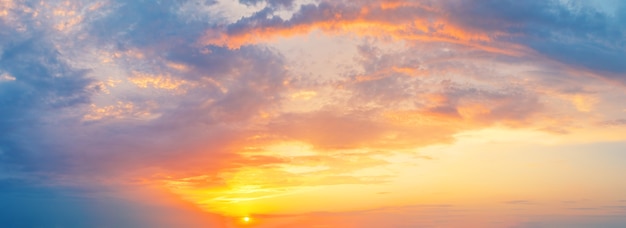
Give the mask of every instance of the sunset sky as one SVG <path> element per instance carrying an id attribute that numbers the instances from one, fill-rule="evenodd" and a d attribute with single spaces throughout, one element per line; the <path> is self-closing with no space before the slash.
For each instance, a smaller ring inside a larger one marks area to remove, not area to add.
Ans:
<path id="1" fill-rule="evenodd" d="M 626 227 L 626 1 L 616 0 L 55 0 L 0 0 L 0 227 L 200 227 L 233 228 L 309 227 L 374 228 L 399 227 Z"/>

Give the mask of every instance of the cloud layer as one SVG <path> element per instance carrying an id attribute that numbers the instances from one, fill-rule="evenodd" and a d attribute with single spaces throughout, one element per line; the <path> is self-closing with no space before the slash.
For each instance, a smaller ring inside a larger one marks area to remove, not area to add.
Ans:
<path id="1" fill-rule="evenodd" d="M 137 188 L 156 188 L 190 201 L 204 209 L 218 208 L 228 202 L 271 198 L 321 186 L 342 185 L 372 185 L 392 182 L 397 173 L 392 156 L 413 156 L 414 161 L 426 160 L 414 151 L 432 145 L 453 144 L 459 133 L 493 127 L 536 130 L 561 135 L 622 121 L 624 108 L 617 104 L 625 97 L 623 85 L 626 80 L 626 3 L 606 2 L 614 11 L 582 1 L 409 1 L 401 0 L 351 1 L 243 0 L 237 2 L 192 0 L 180 1 L 57 1 L 47 2 L 0 0 L 0 195 L 10 195 L 32 190 L 33 197 L 47 200 L 49 192 L 66 192 L 66 196 L 104 195 L 127 192 Z M 297 63 L 321 63 L 328 60 L 307 53 L 330 53 L 316 36 L 322 36 L 334 41 L 349 40 L 334 51 L 352 54 L 346 62 L 325 65 L 328 69 L 298 68 Z M 311 42 L 300 45 L 302 52 L 284 52 L 288 40 Z M 9 197 L 19 205 L 41 204 L 28 198 Z M 272 180 L 256 179 L 258 175 L 283 177 Z M 90 199 L 78 201 L 76 209 L 91 203 Z M 371 169 L 389 169 L 388 173 L 371 174 Z M 206 191 L 210 197 L 193 195 L 200 191 Z"/>

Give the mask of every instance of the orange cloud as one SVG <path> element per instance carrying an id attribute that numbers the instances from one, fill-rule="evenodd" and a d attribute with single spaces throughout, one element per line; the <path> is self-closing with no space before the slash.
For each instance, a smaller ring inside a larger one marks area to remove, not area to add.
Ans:
<path id="1" fill-rule="evenodd" d="M 464 45 L 489 52 L 511 55 L 516 55 L 527 50 L 520 45 L 508 44 L 496 44 L 491 36 L 503 34 L 491 34 L 473 29 L 466 29 L 447 19 L 448 16 L 434 6 L 402 1 L 385 1 L 381 3 L 362 4 L 358 7 L 324 2 L 317 6 L 305 6 L 290 19 L 285 21 L 277 18 L 269 19 L 262 17 L 252 17 L 243 19 L 239 22 L 226 27 L 220 32 L 214 30 L 208 31 L 200 42 L 205 45 L 213 45 L 226 46 L 230 48 L 238 48 L 244 45 L 259 43 L 281 37 L 287 37 L 308 33 L 314 30 L 319 30 L 332 34 L 356 34 L 360 36 L 385 37 L 411 42 L 444 42 Z"/>
<path id="2" fill-rule="evenodd" d="M 151 87 L 152 88 L 169 90 L 176 91 L 180 93 L 185 93 L 185 88 L 190 87 L 194 87 L 196 84 L 180 79 L 176 79 L 169 75 L 152 75 L 140 72 L 133 72 L 133 76 L 128 79 L 131 83 L 135 84 L 138 88 L 147 88 Z"/>
<path id="3" fill-rule="evenodd" d="M 14 4 L 13 0 L 1 0 L 0 3 L 0 17 L 5 17 L 9 14 L 9 10 L 11 10 L 14 6 L 15 8 L 15 2 Z"/>
<path id="4" fill-rule="evenodd" d="M 95 121 L 105 119 L 121 119 L 125 118 L 146 119 L 153 119 L 159 116 L 157 115 L 159 114 L 151 113 L 148 108 L 142 107 L 136 107 L 135 103 L 129 102 L 117 102 L 117 104 L 100 107 L 96 106 L 95 104 L 91 104 L 89 112 L 82 117 L 83 121 Z"/>

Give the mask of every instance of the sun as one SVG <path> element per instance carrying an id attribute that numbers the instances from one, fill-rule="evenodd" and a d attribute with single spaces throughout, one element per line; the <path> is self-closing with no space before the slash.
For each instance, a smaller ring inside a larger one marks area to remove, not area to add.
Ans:
<path id="1" fill-rule="evenodd" d="M 247 216 L 242 218 L 243 222 L 248 223 L 251 221 L 251 218 Z"/>

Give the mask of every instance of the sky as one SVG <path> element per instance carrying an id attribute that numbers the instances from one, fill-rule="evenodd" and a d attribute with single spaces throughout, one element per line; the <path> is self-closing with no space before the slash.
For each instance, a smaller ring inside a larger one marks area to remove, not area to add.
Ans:
<path id="1" fill-rule="evenodd" d="M 193 0 L 0 0 L 0 227 L 260 227 L 518 227 L 626 227 L 626 1 L 613 0 Z"/>

